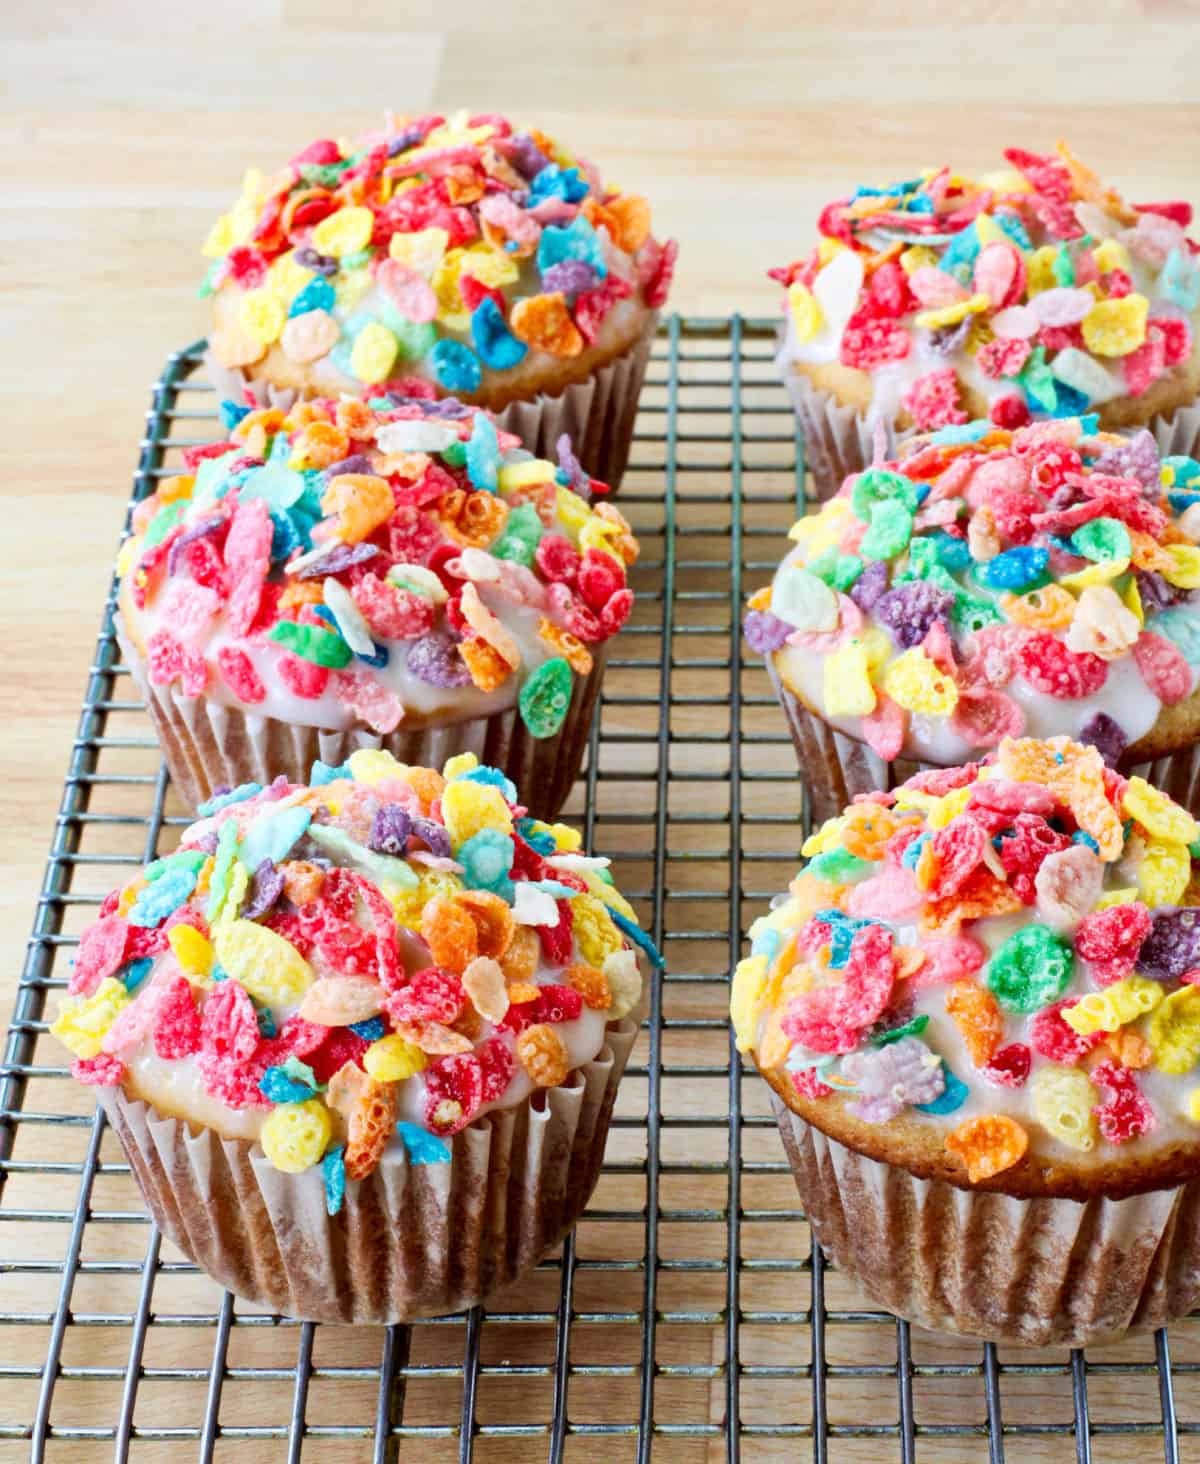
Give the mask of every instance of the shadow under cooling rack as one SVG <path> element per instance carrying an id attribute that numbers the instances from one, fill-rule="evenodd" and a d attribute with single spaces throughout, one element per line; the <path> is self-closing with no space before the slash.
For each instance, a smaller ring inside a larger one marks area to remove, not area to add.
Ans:
<path id="1" fill-rule="evenodd" d="M 795 422 L 774 375 L 769 322 L 672 319 L 663 325 L 643 395 L 634 454 L 619 500 L 641 540 L 636 609 L 611 658 L 584 776 L 563 816 L 584 824 L 589 845 L 614 857 L 617 878 L 669 960 L 621 1091 L 602 1178 L 589 1211 L 560 1251 L 487 1310 L 385 1329 L 317 1327 L 266 1315 L 230 1297 L 180 1257 L 149 1223 L 119 1146 L 45 1034 L 45 1000 L 64 987 L 73 946 L 107 890 L 175 841 L 186 817 L 162 770 L 148 723 L 120 659 L 106 605 L 0 1076 L 0 1457 L 66 1460 L 377 1460 L 596 1461 L 833 1460 L 837 1464 L 1102 1461 L 1200 1460 L 1200 1329 L 1194 1321 L 1087 1355 L 995 1349 L 915 1331 L 879 1312 L 813 1248 L 760 1082 L 740 1066 L 726 1023 L 727 979 L 747 926 L 792 874 L 801 840 L 803 795 L 790 745 L 760 666 L 740 663 L 739 614 L 746 594 L 767 580 L 804 494 Z M 213 392 L 193 375 L 201 346 L 172 355 L 154 391 L 134 484 L 135 500 L 180 466 L 181 449 L 218 436 Z"/>

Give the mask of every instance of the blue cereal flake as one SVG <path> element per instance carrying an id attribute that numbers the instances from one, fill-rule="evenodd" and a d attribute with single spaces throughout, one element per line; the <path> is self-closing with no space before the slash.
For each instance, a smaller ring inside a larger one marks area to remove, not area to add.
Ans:
<path id="1" fill-rule="evenodd" d="M 350 1024 L 350 1030 L 367 1042 L 374 1042 L 386 1035 L 387 1028 L 381 1016 L 374 1016 L 359 1022 Z"/>
<path id="2" fill-rule="evenodd" d="M 197 882 L 197 872 L 182 865 L 176 865 L 140 891 L 127 917 L 130 925 L 145 928 L 154 928 L 188 900 Z"/>
<path id="3" fill-rule="evenodd" d="M 915 870 L 920 858 L 924 846 L 930 841 L 931 835 L 927 833 L 923 833 L 906 846 L 901 857 L 901 862 L 904 867 L 910 870 Z"/>
<path id="4" fill-rule="evenodd" d="M 479 489 L 495 492 L 498 484 L 498 474 L 501 458 L 496 428 L 490 417 L 481 412 L 476 414 L 473 420 L 471 436 L 466 445 L 466 466 L 471 483 Z"/>
<path id="5" fill-rule="evenodd" d="M 190 870 L 198 875 L 208 856 L 203 849 L 181 850 L 153 861 L 144 871 L 144 877 L 151 882 L 156 881 L 172 871 L 181 868 Z"/>
<path id="6" fill-rule="evenodd" d="M 997 555 L 992 559 L 977 565 L 974 572 L 977 580 L 988 588 L 1020 592 L 1032 587 L 1045 575 L 1049 558 L 1049 551 L 1044 548 L 1029 546 L 1019 546 Z"/>
<path id="7" fill-rule="evenodd" d="M 318 309 L 332 312 L 336 299 L 335 289 L 328 281 L 318 275 L 311 279 L 300 291 L 293 300 L 288 312 L 289 317 L 295 317 Z"/>
<path id="8" fill-rule="evenodd" d="M 214 796 L 198 806 L 197 812 L 202 817 L 209 817 L 224 808 L 250 799 L 263 791 L 263 785 L 256 782 L 247 782 L 228 792 Z"/>
<path id="9" fill-rule="evenodd" d="M 311 821 L 311 809 L 296 805 L 271 814 L 261 814 L 247 827 L 237 854 L 249 870 L 256 870 L 265 859 L 275 864 L 283 860 L 307 829 Z"/>
<path id="10" fill-rule="evenodd" d="M 634 945 L 642 950 L 656 970 L 662 972 L 666 967 L 665 960 L 650 937 L 632 921 L 611 906 L 607 906 L 609 917 L 626 938 Z"/>
<path id="11" fill-rule="evenodd" d="M 288 1057 L 282 1065 L 282 1069 L 292 1081 L 306 1085 L 312 1094 L 323 1091 L 325 1086 L 318 1081 L 311 1067 L 293 1054 Z"/>
<path id="12" fill-rule="evenodd" d="M 313 1096 L 314 1089 L 304 1083 L 292 1080 L 282 1066 L 272 1066 L 267 1068 L 258 1084 L 259 1090 L 274 1104 L 286 1104 L 304 1102 Z"/>
<path id="13" fill-rule="evenodd" d="M 451 1159 L 451 1150 L 441 1139 L 414 1123 L 402 1121 L 396 1126 L 405 1146 L 410 1164 L 419 1165 L 449 1163 Z"/>
<path id="14" fill-rule="evenodd" d="M 848 961 L 854 936 L 858 931 L 875 922 L 848 916 L 839 909 L 831 908 L 817 912 L 813 918 L 831 927 L 831 948 L 830 967 L 836 969 L 844 968 Z"/>
<path id="15" fill-rule="evenodd" d="M 481 765 L 458 775 L 453 781 L 468 781 L 497 788 L 509 803 L 514 804 L 518 803 L 518 791 L 514 783 L 499 769 Z"/>
<path id="16" fill-rule="evenodd" d="M 437 342 L 430 353 L 430 360 L 438 383 L 450 392 L 473 392 L 479 389 L 482 379 L 482 368 L 479 358 L 467 346 L 450 339 L 442 339 Z"/>
<path id="17" fill-rule="evenodd" d="M 263 1039 L 270 1040 L 278 1034 L 278 1026 L 273 1012 L 270 1007 L 255 1003 L 255 1013 L 260 1034 Z"/>
<path id="18" fill-rule="evenodd" d="M 471 315 L 471 334 L 475 348 L 483 362 L 490 369 L 500 371 L 510 369 L 521 363 L 529 348 L 513 334 L 495 301 L 489 296 L 484 296 Z"/>
<path id="19" fill-rule="evenodd" d="M 230 400 L 222 400 L 219 404 L 219 416 L 222 426 L 227 432 L 231 432 L 250 413 L 251 408 L 247 406 L 241 406 Z"/>
<path id="20" fill-rule="evenodd" d="M 346 1177 L 344 1159 L 344 1146 L 339 1146 L 328 1150 L 322 1161 L 322 1173 L 324 1185 L 327 1214 L 333 1217 L 342 1209 L 346 1191 Z"/>
<path id="21" fill-rule="evenodd" d="M 1200 669 L 1200 618 L 1191 606 L 1177 606 L 1160 612 L 1150 620 L 1148 628 L 1167 637 L 1178 649 L 1193 670 Z"/>
<path id="22" fill-rule="evenodd" d="M 531 209 L 541 202 L 551 198 L 559 198 L 571 203 L 580 203 L 589 193 L 589 186 L 576 166 L 564 169 L 551 162 L 539 171 L 531 182 L 529 205 Z"/>
<path id="23" fill-rule="evenodd" d="M 944 1115 L 954 1112 L 966 1101 L 970 1091 L 967 1085 L 955 1076 L 943 1060 L 942 1069 L 945 1082 L 945 1087 L 940 1095 L 930 1103 L 912 1105 L 917 1111 L 937 1115 Z"/>
<path id="24" fill-rule="evenodd" d="M 978 441 L 995 427 L 988 419 L 976 419 L 965 423 L 947 425 L 928 435 L 925 441 L 932 445 L 958 445 Z"/>
<path id="25" fill-rule="evenodd" d="M 1077 830 L 1071 836 L 1072 843 L 1082 844 L 1091 849 L 1094 853 L 1099 854 L 1100 850 L 1099 845 L 1095 838 L 1090 834 L 1083 830 Z"/>
<path id="26" fill-rule="evenodd" d="M 483 828 L 462 843 L 456 854 L 457 861 L 463 866 L 463 879 L 468 888 L 485 890 L 497 894 L 511 903 L 514 896 L 514 890 L 510 875 L 515 855 L 515 844 L 511 837 L 495 829 Z"/>
<path id="27" fill-rule="evenodd" d="M 782 945 L 782 937 L 779 931 L 769 926 L 756 931 L 752 930 L 751 949 L 750 953 L 752 957 L 762 955 L 767 959 L 768 964 L 773 963 Z"/>
<path id="28" fill-rule="evenodd" d="M 335 781 L 352 779 L 353 775 L 348 762 L 337 766 L 329 765 L 318 759 L 313 763 L 310 775 L 310 786 L 315 787 L 324 786 Z"/>
<path id="29" fill-rule="evenodd" d="M 607 267 L 599 239 L 591 222 L 581 214 L 565 227 L 548 225 L 543 228 L 538 248 L 536 261 L 539 272 L 543 275 L 553 267 L 567 260 L 577 260 L 587 265 L 601 281 L 607 276 Z"/>
<path id="30" fill-rule="evenodd" d="M 141 986 L 153 967 L 153 959 L 149 957 L 144 957 L 132 961 L 123 971 L 117 974 L 127 990 L 131 995 Z"/>
<path id="31" fill-rule="evenodd" d="M 553 835 L 545 830 L 535 829 L 536 820 L 525 816 L 517 821 L 516 828 L 519 835 L 535 852 L 544 857 L 548 857 L 557 851 L 557 846 Z"/>

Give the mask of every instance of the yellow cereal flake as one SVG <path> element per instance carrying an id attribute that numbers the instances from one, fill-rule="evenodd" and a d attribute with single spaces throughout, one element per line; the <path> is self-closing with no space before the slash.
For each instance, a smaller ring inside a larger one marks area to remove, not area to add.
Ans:
<path id="1" fill-rule="evenodd" d="M 1101 300 L 1096 303 L 1082 322 L 1082 331 L 1085 345 L 1092 354 L 1105 357 L 1122 357 L 1137 349 L 1145 341 L 1149 302 L 1147 297 L 1135 292 L 1120 298 Z"/>
<path id="2" fill-rule="evenodd" d="M 823 698 L 825 710 L 830 716 L 867 716 L 875 709 L 877 698 L 870 677 L 870 667 L 866 651 L 858 641 L 851 640 L 830 654 L 826 659 L 823 670 Z"/>
<path id="3" fill-rule="evenodd" d="M 50 1034 L 66 1046 L 76 1057 L 87 1059 L 97 1056 L 102 1051 L 102 1040 L 131 998 L 121 982 L 110 976 L 103 979 L 89 996 L 63 1002 L 56 1019 L 49 1028 Z"/>
<path id="4" fill-rule="evenodd" d="M 1200 838 L 1200 826 L 1194 817 L 1163 792 L 1139 776 L 1133 776 L 1128 780 L 1122 803 L 1123 811 L 1143 826 L 1150 835 L 1162 840 L 1182 844 L 1190 844 Z"/>
<path id="5" fill-rule="evenodd" d="M 817 335 L 823 323 L 823 318 L 819 303 L 811 291 L 801 281 L 796 281 L 788 287 L 787 296 L 794 338 L 799 343 L 807 342 Z"/>
<path id="6" fill-rule="evenodd" d="M 884 690 L 903 709 L 925 715 L 947 717 L 954 711 L 960 696 L 953 677 L 947 675 L 929 658 L 921 647 L 917 646 L 905 652 L 894 660 L 884 671 Z"/>

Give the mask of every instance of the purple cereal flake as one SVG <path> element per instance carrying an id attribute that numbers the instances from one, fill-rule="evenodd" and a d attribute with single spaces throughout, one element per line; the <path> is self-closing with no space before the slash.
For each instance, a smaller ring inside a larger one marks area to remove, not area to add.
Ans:
<path id="1" fill-rule="evenodd" d="M 365 562 L 377 555 L 379 551 L 376 546 L 364 542 L 354 545 L 340 545 L 318 560 L 313 561 L 297 572 L 294 577 L 301 580 L 319 578 L 338 573 L 357 564 Z"/>
<path id="2" fill-rule="evenodd" d="M 393 408 L 418 407 L 424 417 L 451 420 L 458 420 L 470 414 L 473 409 L 452 396 L 435 400 L 408 395 L 397 391 L 387 392 L 387 398 L 392 404 Z"/>
<path id="3" fill-rule="evenodd" d="M 422 817 L 416 817 L 411 820 L 411 833 L 421 840 L 433 855 L 439 858 L 450 858 L 452 848 L 450 836 L 446 828 L 433 819 Z"/>
<path id="4" fill-rule="evenodd" d="M 568 296 L 596 289 L 599 283 L 599 277 L 595 269 L 584 260 L 568 258 L 557 262 L 543 271 L 541 276 L 542 290 L 548 293 L 560 292 Z"/>
<path id="5" fill-rule="evenodd" d="M 880 597 L 887 591 L 889 582 L 889 571 L 886 562 L 880 560 L 868 563 L 848 592 L 851 599 L 864 614 L 870 614 Z"/>
<path id="6" fill-rule="evenodd" d="M 269 858 L 265 858 L 255 870 L 245 902 L 240 913 L 242 918 L 250 920 L 259 919 L 274 907 L 284 889 L 284 877 Z"/>
<path id="7" fill-rule="evenodd" d="M 226 520 L 224 514 L 216 514 L 184 529 L 172 543 L 168 556 L 167 569 L 169 575 L 176 574 L 180 566 L 184 549 L 188 544 L 217 533 L 225 524 Z"/>
<path id="8" fill-rule="evenodd" d="M 1192 907 L 1163 906 L 1152 912 L 1150 932 L 1141 947 L 1136 961 L 1139 971 L 1156 979 L 1177 979 L 1200 964 L 1200 911 Z"/>
<path id="9" fill-rule="evenodd" d="M 1059 485 L 1048 498 L 1047 511 L 1056 513 L 1065 511 L 1084 501 L 1086 497 L 1083 487 L 1083 481 L 1079 480 L 1074 482 L 1065 482 Z"/>
<path id="10" fill-rule="evenodd" d="M 912 1035 L 877 1049 L 853 1052 L 841 1061 L 841 1075 L 856 1084 L 855 1101 L 849 1107 L 849 1111 L 868 1122 L 886 1122 L 898 1115 L 906 1105 L 932 1102 L 943 1092 L 945 1083 L 942 1063 L 931 1061 L 932 1055 L 927 1045 Z"/>
<path id="11" fill-rule="evenodd" d="M 974 317 L 969 315 L 961 321 L 952 325 L 929 331 L 925 343 L 934 355 L 945 357 L 956 354 L 964 345 L 974 323 Z"/>
<path id="12" fill-rule="evenodd" d="M 1137 569 L 1135 575 L 1138 591 L 1144 608 L 1148 610 L 1162 611 L 1187 599 L 1186 593 L 1170 585 L 1159 572 Z"/>
<path id="13" fill-rule="evenodd" d="M 415 640 L 407 652 L 407 666 L 412 675 L 429 684 L 445 688 L 463 687 L 472 684 L 472 678 L 453 641 L 446 635 L 435 632 Z"/>
<path id="14" fill-rule="evenodd" d="M 568 433 L 562 433 L 555 443 L 558 464 L 561 471 L 567 476 L 574 491 L 580 493 L 586 490 L 590 491 L 590 479 L 574 453 L 571 439 Z"/>
<path id="15" fill-rule="evenodd" d="M 756 654 L 766 655 L 778 650 L 785 644 L 794 628 L 768 611 L 748 610 L 744 618 L 743 627 L 746 642 Z"/>
<path id="16" fill-rule="evenodd" d="M 1107 766 L 1115 768 L 1126 748 L 1129 740 L 1124 730 L 1114 718 L 1102 711 L 1098 711 L 1088 718 L 1079 731 L 1079 742 L 1098 748 Z"/>
<path id="17" fill-rule="evenodd" d="M 397 804 L 386 804 L 377 809 L 373 819 L 369 840 L 369 848 L 378 853 L 399 857 L 405 853 L 412 826 L 411 816 Z"/>
<path id="18" fill-rule="evenodd" d="M 338 273 L 339 265 L 338 260 L 334 257 L 322 255 L 310 246 L 303 246 L 295 251 L 294 258 L 299 265 L 327 278 L 331 278 Z"/>
<path id="19" fill-rule="evenodd" d="M 390 139 L 387 145 L 387 154 L 389 158 L 393 158 L 422 142 L 427 131 L 419 125 L 414 124 L 406 128 L 394 138 Z"/>
<path id="20" fill-rule="evenodd" d="M 1109 449 L 1099 456 L 1092 467 L 1094 472 L 1134 479 L 1140 483 L 1146 496 L 1157 501 L 1160 489 L 1160 454 L 1154 435 L 1147 429 L 1141 429 L 1119 447 Z"/>
<path id="21" fill-rule="evenodd" d="M 208 854 L 215 854 L 218 846 L 218 835 L 216 830 L 211 830 L 194 842 L 190 847 Z"/>
<path id="22" fill-rule="evenodd" d="M 333 478 L 346 474 L 371 474 L 373 470 L 370 459 L 364 453 L 355 453 L 342 460 L 329 465 L 323 471 L 323 480 L 327 485 Z"/>
<path id="23" fill-rule="evenodd" d="M 541 150 L 528 134 L 522 133 L 509 138 L 504 149 L 516 169 L 526 178 L 531 180 L 549 164 L 550 160 Z"/>
<path id="24" fill-rule="evenodd" d="M 951 593 L 925 581 L 912 581 L 888 590 L 874 604 L 874 615 L 889 631 L 900 649 L 909 649 L 919 645 L 937 620 L 948 622 L 955 598 Z"/>

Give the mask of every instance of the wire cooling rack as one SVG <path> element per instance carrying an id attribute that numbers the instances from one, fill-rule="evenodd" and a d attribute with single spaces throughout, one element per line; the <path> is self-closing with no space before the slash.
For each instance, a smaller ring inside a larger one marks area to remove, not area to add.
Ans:
<path id="1" fill-rule="evenodd" d="M 848 1464 L 1200 1461 L 1200 1327 L 1196 1321 L 1088 1354 L 994 1349 L 916 1331 L 879 1312 L 813 1248 L 758 1076 L 741 1068 L 726 1022 L 727 979 L 750 922 L 790 877 L 801 844 L 802 794 L 790 745 L 759 664 L 742 665 L 739 626 L 743 596 L 768 578 L 803 495 L 802 454 L 786 399 L 774 379 L 767 322 L 673 319 L 662 329 L 643 396 L 637 442 L 620 499 L 642 542 L 636 611 L 610 662 L 586 772 L 565 814 L 584 823 L 590 845 L 615 857 L 618 877 L 669 960 L 621 1091 L 602 1180 L 575 1235 L 489 1310 L 386 1329 L 323 1327 L 272 1317 L 231 1297 L 182 1259 L 149 1222 L 119 1146 L 45 1033 L 45 1001 L 64 986 L 72 948 L 106 890 L 176 840 L 187 816 L 172 792 L 111 632 L 111 596 L 103 619 L 0 1076 L 0 1457 L 64 1460 L 424 1461 L 657 1461 L 666 1464 L 808 1459 Z M 193 376 L 200 346 L 172 355 L 154 391 L 134 484 L 135 500 L 179 466 L 181 448 L 217 436 L 213 392 Z"/>

